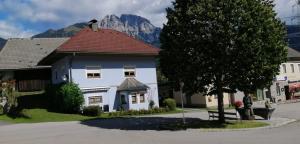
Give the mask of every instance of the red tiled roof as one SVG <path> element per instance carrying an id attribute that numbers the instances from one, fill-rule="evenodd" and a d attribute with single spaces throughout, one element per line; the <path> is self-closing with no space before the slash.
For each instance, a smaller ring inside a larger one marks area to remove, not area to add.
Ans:
<path id="1" fill-rule="evenodd" d="M 96 32 L 89 28 L 85 28 L 78 33 L 62 45 L 55 51 L 58 53 L 70 52 L 89 53 L 112 54 L 131 54 L 154 55 L 158 55 L 159 51 L 159 49 L 154 47 L 139 40 L 133 38 L 124 33 L 109 29 L 100 29 Z"/>

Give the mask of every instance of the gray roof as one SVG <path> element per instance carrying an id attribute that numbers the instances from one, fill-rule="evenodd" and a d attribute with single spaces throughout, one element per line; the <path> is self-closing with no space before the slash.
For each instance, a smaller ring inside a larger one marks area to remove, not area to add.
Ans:
<path id="1" fill-rule="evenodd" d="M 0 70 L 8 70 L 25 69 L 38 68 L 42 68 L 46 66 L 37 66 L 38 62 L 51 53 L 62 44 L 70 38 L 32 38 L 34 39 L 28 38 L 19 38 L 17 39 L 8 39 L 5 45 L 1 51 L 0 54 Z"/>
<path id="2" fill-rule="evenodd" d="M 150 88 L 148 86 L 138 81 L 134 78 L 127 78 L 127 80 L 126 78 L 118 88 L 117 90 L 120 91 L 136 91 L 143 90 L 147 90 L 147 88 Z"/>
<path id="3" fill-rule="evenodd" d="M 296 50 L 292 48 L 288 48 L 288 56 L 286 57 L 291 58 L 300 58 L 300 52 L 299 52 Z"/>

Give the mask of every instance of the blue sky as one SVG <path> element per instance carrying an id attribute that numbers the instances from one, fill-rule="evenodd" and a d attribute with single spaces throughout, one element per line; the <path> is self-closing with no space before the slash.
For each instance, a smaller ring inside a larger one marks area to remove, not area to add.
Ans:
<path id="1" fill-rule="evenodd" d="M 148 19 L 155 25 L 161 27 L 166 21 L 165 14 L 165 8 L 171 6 L 171 0 L 0 0 L 0 37 L 6 38 L 17 37 L 29 37 L 33 35 L 44 31 L 51 28 L 56 29 L 61 28 L 74 23 L 87 21 L 93 18 L 100 20 L 106 15 L 111 14 L 121 15 L 122 14 L 134 14 L 139 15 Z M 293 4 L 296 0 L 275 0 L 277 5 L 276 8 L 279 17 L 288 17 L 292 15 Z"/>

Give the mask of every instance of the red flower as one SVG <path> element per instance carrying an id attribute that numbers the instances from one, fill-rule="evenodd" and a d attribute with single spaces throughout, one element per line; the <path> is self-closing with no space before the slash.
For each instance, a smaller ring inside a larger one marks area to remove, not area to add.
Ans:
<path id="1" fill-rule="evenodd" d="M 240 101 L 236 101 L 234 104 L 234 106 L 237 108 L 239 108 L 244 104 Z"/>

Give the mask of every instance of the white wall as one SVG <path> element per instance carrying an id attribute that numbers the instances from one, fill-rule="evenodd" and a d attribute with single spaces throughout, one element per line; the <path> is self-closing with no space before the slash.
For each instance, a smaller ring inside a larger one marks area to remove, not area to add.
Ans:
<path id="1" fill-rule="evenodd" d="M 94 88 L 99 87 L 109 89 L 105 92 L 92 92 L 84 94 L 86 102 L 85 104 L 87 105 L 89 96 L 102 96 L 104 102 L 99 105 L 109 105 L 109 110 L 112 111 L 116 110 L 118 107 L 119 99 L 117 91 L 117 88 L 126 78 L 124 74 L 124 66 L 126 65 L 135 66 L 136 75 L 135 79 L 147 85 L 149 88 L 145 97 L 145 103 L 141 104 L 136 104 L 130 105 L 130 109 L 148 109 L 149 100 L 153 100 L 155 102 L 155 106 L 159 106 L 158 93 L 155 58 L 151 57 L 135 57 L 115 56 L 111 57 L 105 56 L 92 56 L 77 56 L 73 58 L 72 62 L 69 62 L 70 58 L 65 58 L 60 60 L 53 64 L 52 71 L 52 77 L 53 83 L 59 83 L 63 81 L 61 77 L 65 74 L 69 74 L 69 63 L 72 63 L 72 79 L 74 83 L 78 84 L 80 88 Z M 101 73 L 101 78 L 91 79 L 86 76 L 86 66 L 99 66 Z M 55 70 L 58 74 L 58 79 L 55 78 Z"/>

